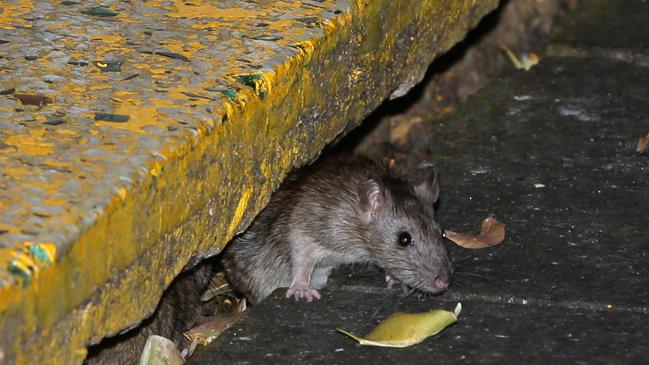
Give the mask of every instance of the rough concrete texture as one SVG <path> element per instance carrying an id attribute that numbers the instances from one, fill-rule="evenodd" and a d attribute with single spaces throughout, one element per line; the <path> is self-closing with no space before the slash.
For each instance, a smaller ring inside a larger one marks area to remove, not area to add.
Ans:
<path id="1" fill-rule="evenodd" d="M 510 304 L 500 301 L 474 300 L 458 297 L 464 307 L 458 322 L 438 335 L 410 348 L 385 348 L 360 346 L 351 339 L 337 332 L 337 327 L 363 336 L 383 319 L 397 311 L 418 312 L 438 308 L 453 310 L 457 302 L 451 298 L 435 299 L 412 296 L 405 299 L 396 293 L 365 292 L 358 290 L 348 291 L 324 292 L 321 301 L 307 304 L 286 300 L 281 290 L 229 329 L 226 336 L 197 352 L 186 364 L 190 365 L 227 363 L 232 364 L 390 364 L 473 363 L 478 364 L 513 363 L 546 364 L 550 361 L 568 364 L 641 363 L 649 349 L 643 341 L 646 331 L 640 317 L 635 313 L 595 311 L 588 309 Z"/>
<path id="2" fill-rule="evenodd" d="M 572 21 L 560 24 L 552 39 L 552 45 L 549 49 L 550 53 L 567 52 L 571 49 L 577 55 L 595 54 L 599 57 L 618 51 L 623 55 L 626 53 L 639 55 L 637 60 L 625 59 L 631 62 L 640 62 L 643 57 L 645 66 L 649 55 L 649 39 L 645 36 L 649 30 L 649 25 L 646 21 L 646 2 L 642 1 L 636 2 L 627 2 L 624 7 L 611 6 L 611 1 L 596 0 L 591 2 L 572 18 Z M 624 34 L 623 37 L 610 36 L 613 34 Z M 605 18 L 609 21 L 602 23 L 598 21 Z"/>
<path id="3" fill-rule="evenodd" d="M 575 8 L 575 0 L 510 0 L 501 2 L 497 9 L 482 19 L 479 25 L 467 34 L 466 38 L 449 52 L 435 60 L 430 66 L 423 82 L 410 92 L 405 99 L 383 104 L 352 134 L 362 136 L 362 141 L 353 145 L 355 151 L 366 154 L 394 157 L 400 164 L 413 162 L 415 166 L 427 153 L 427 146 L 433 142 L 433 129 L 436 121 L 449 116 L 468 97 L 498 78 L 504 70 L 511 68 L 511 62 L 500 48 L 505 45 L 516 54 L 521 55 L 533 52 L 543 58 L 554 20 Z M 346 143 L 354 143 L 346 137 Z"/>
<path id="4" fill-rule="evenodd" d="M 276 292 L 275 297 L 248 312 L 245 318 L 191 360 L 187 364 L 230 363 L 326 363 L 335 364 L 390 363 L 426 364 L 430 363 L 621 364 L 642 364 L 649 360 L 649 329 L 649 234 L 647 217 L 649 196 L 649 155 L 634 152 L 639 138 L 649 133 L 649 89 L 649 73 L 643 63 L 621 61 L 590 53 L 592 43 L 581 49 L 578 37 L 572 45 L 582 53 L 577 57 L 547 57 L 529 72 L 511 72 L 472 98 L 434 131 L 436 143 L 430 146 L 431 158 L 439 163 L 442 176 L 442 191 L 439 216 L 445 227 L 460 232 L 478 232 L 480 219 L 492 214 L 507 224 L 507 238 L 502 245 L 480 250 L 452 249 L 456 271 L 451 291 L 439 297 L 403 297 L 382 287 L 383 279 L 379 270 L 342 270 L 319 303 L 293 303 Z M 395 311 L 417 311 L 440 307 L 451 309 L 459 301 L 465 305 L 458 323 L 419 345 L 404 349 L 364 348 L 334 331 L 339 327 L 364 335 L 379 321 Z M 633 7 L 624 1 L 587 2 L 584 6 L 608 7 L 611 11 L 592 14 L 591 23 L 623 23 L 609 14 L 631 19 L 649 17 L 649 4 Z M 641 25 L 629 23 L 614 33 L 600 34 L 602 50 L 613 38 L 622 39 Z M 564 21 L 556 38 L 579 27 L 579 22 Z"/>
<path id="5" fill-rule="evenodd" d="M 404 91 L 422 77 L 426 67 L 437 53 L 447 50 L 496 5 L 497 1 L 420 1 L 414 2 L 329 0 L 307 1 L 155 1 L 139 2 L 103 1 L 101 7 L 86 2 L 7 0 L 0 4 L 0 291 L 0 358 L 7 363 L 78 363 L 85 355 L 85 346 L 134 324 L 153 309 L 162 291 L 186 264 L 219 251 L 235 232 L 245 228 L 289 170 L 310 160 L 349 124 L 359 120 L 396 90 Z"/>

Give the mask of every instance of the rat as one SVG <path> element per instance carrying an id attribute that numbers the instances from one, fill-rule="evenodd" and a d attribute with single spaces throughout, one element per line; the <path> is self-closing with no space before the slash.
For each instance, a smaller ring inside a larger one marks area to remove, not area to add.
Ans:
<path id="1" fill-rule="evenodd" d="M 389 288 L 395 279 L 408 287 L 435 294 L 442 292 L 449 286 L 452 274 L 452 265 L 442 237 L 440 225 L 435 220 L 434 205 L 438 198 L 439 188 L 435 170 L 430 163 L 425 163 L 409 174 L 397 173 L 394 168 L 383 167 L 367 157 L 352 155 L 326 159 L 311 166 L 302 175 L 292 176 L 272 195 L 269 203 L 244 233 L 234 239 L 224 252 L 223 263 L 229 282 L 252 304 L 258 303 L 279 287 L 288 287 L 286 297 L 309 301 L 321 298 L 318 290 L 324 287 L 332 269 L 342 264 L 359 263 L 372 263 L 385 270 Z"/>
<path id="2" fill-rule="evenodd" d="M 183 333 L 200 320 L 204 312 L 208 312 L 207 304 L 200 301 L 200 296 L 208 286 L 210 280 L 214 273 L 213 262 L 203 262 L 179 275 L 165 291 L 152 315 L 144 320 L 140 325 L 121 334 L 103 339 L 100 343 L 90 347 L 84 365 L 138 364 L 147 339 L 152 335 L 158 335 L 173 340 L 180 350 L 189 346 L 189 342 L 183 337 Z"/>

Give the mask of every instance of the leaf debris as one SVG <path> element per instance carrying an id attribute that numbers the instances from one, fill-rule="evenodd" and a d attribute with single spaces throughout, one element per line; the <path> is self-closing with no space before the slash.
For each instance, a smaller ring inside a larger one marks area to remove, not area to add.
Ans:
<path id="1" fill-rule="evenodd" d="M 417 313 L 406 313 L 400 312 L 393 314 L 383 321 L 364 337 L 357 336 L 351 333 L 341 329 L 336 330 L 354 339 L 363 345 L 386 347 L 406 347 L 421 343 L 424 339 L 437 334 L 447 327 L 456 322 L 462 307 L 459 302 L 453 312 L 440 309 L 435 309 L 430 311 Z"/>
<path id="2" fill-rule="evenodd" d="M 505 237 L 505 224 L 492 217 L 488 217 L 482 221 L 481 233 L 477 236 L 453 232 L 454 231 L 445 230 L 443 236 L 447 238 L 462 247 L 472 249 L 479 249 L 495 245 L 501 243 Z"/>
<path id="3" fill-rule="evenodd" d="M 646 150 L 649 145 L 649 133 L 647 133 L 647 135 L 643 137 L 640 137 L 636 150 L 637 153 L 642 153 Z"/>

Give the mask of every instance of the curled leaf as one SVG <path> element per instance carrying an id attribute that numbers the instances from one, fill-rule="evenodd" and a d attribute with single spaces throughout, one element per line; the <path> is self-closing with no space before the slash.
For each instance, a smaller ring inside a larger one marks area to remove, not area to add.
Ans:
<path id="1" fill-rule="evenodd" d="M 637 153 L 642 153 L 645 151 L 649 144 L 649 133 L 647 133 L 647 135 L 643 137 L 640 137 L 636 150 Z"/>
<path id="2" fill-rule="evenodd" d="M 219 272 L 211 278 L 207 289 L 203 293 L 200 298 L 201 301 L 205 302 L 210 300 L 219 295 L 229 294 L 233 291 L 228 282 L 225 276 L 225 272 Z"/>
<path id="3" fill-rule="evenodd" d="M 193 328 L 184 334 L 187 338 L 199 344 L 204 345 L 208 344 L 226 330 L 242 316 L 242 312 L 238 312 L 214 317 L 199 326 Z"/>
<path id="4" fill-rule="evenodd" d="M 395 313 L 382 322 L 363 338 L 350 333 L 341 329 L 336 330 L 358 341 L 361 345 L 365 345 L 387 347 L 407 347 L 421 342 L 426 338 L 437 334 L 447 327 L 456 322 L 461 310 L 461 303 L 458 303 L 453 312 L 439 309 L 418 313 Z"/>
<path id="5" fill-rule="evenodd" d="M 184 360 L 181 354 L 178 350 L 174 342 L 164 337 L 156 335 L 150 335 L 148 338 L 139 360 L 139 365 L 155 365 L 159 364 L 174 365 L 183 365 Z"/>
<path id="6" fill-rule="evenodd" d="M 501 243 L 505 237 L 505 224 L 492 217 L 489 217 L 484 219 L 482 223 L 481 233 L 477 236 L 459 233 L 447 230 L 444 231 L 444 236 L 458 245 L 465 248 L 476 249 L 492 246 Z"/>
<path id="7" fill-rule="evenodd" d="M 240 319 L 247 306 L 245 299 L 241 299 L 237 304 L 232 306 L 230 311 L 226 313 L 220 313 L 213 316 L 203 323 L 194 327 L 182 335 L 191 342 L 188 351 L 188 357 L 193 352 L 198 344 L 205 345 L 210 343 Z"/>

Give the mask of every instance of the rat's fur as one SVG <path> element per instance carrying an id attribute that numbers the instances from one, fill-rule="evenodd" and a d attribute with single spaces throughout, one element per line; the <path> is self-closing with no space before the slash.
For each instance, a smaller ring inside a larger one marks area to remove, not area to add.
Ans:
<path id="1" fill-rule="evenodd" d="M 317 290 L 325 286 L 329 274 L 334 267 L 347 263 L 371 262 L 383 268 L 387 274 L 407 285 L 428 292 L 440 292 L 448 286 L 453 271 L 438 225 L 435 221 L 433 206 L 439 193 L 434 171 L 428 164 L 408 176 L 398 175 L 366 158 L 358 156 L 345 156 L 326 160 L 313 166 L 302 176 L 292 179 L 273 195 L 270 202 L 245 233 L 234 239 L 224 254 L 224 264 L 227 276 L 235 288 L 254 304 L 262 300 L 279 287 L 291 287 L 286 295 L 309 300 L 320 297 Z M 397 243 L 401 232 L 409 232 L 414 243 L 406 248 Z"/>

